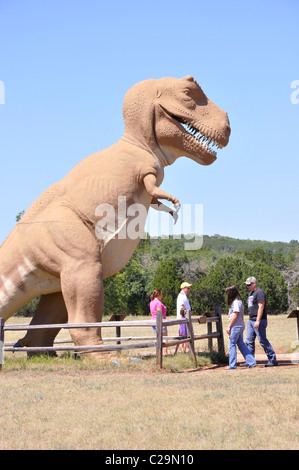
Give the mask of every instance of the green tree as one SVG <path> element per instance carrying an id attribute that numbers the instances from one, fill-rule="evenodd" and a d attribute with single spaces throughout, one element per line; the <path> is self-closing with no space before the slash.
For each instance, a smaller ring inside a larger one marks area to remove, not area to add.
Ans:
<path id="1" fill-rule="evenodd" d="M 16 218 L 16 222 L 19 222 L 21 219 L 25 212 L 25 210 L 23 210 L 17 214 Z"/>
<path id="2" fill-rule="evenodd" d="M 123 271 L 125 275 L 125 285 L 127 300 L 127 305 L 128 313 L 135 315 L 145 315 L 149 313 L 148 300 L 146 291 L 146 287 L 147 279 L 146 270 L 137 258 L 133 256 Z"/>
<path id="3" fill-rule="evenodd" d="M 41 297 L 37 297 L 29 301 L 25 304 L 19 309 L 15 312 L 15 316 L 30 317 L 32 317 L 38 305 L 40 298 Z"/>
<path id="4" fill-rule="evenodd" d="M 176 315 L 176 302 L 177 296 L 180 290 L 180 285 L 182 281 L 181 274 L 179 269 L 175 261 L 171 260 L 164 260 L 160 262 L 160 263 L 156 271 L 154 278 L 152 282 L 152 290 L 157 289 L 162 289 L 163 293 L 163 297 L 162 302 L 167 307 L 167 311 L 168 315 Z"/>
<path id="5" fill-rule="evenodd" d="M 292 299 L 295 305 L 299 306 L 299 287 L 298 285 L 296 286 L 291 289 L 291 293 Z"/>
<path id="6" fill-rule="evenodd" d="M 245 308 L 245 312 L 247 312 L 247 306 L 248 290 L 243 281 L 250 275 L 256 277 L 258 281 L 258 286 L 264 289 L 267 295 L 267 306 L 269 314 L 276 314 L 285 312 L 288 307 L 287 285 L 281 272 L 272 266 L 264 262 L 259 260 L 254 263 L 250 263 L 235 257 L 227 257 L 225 258 L 220 258 L 214 267 L 212 267 L 205 277 L 195 282 L 192 287 L 191 296 L 192 306 L 195 307 L 197 313 L 201 314 L 219 305 L 224 309 L 227 309 L 225 298 L 225 288 L 229 285 L 233 284 L 237 286 L 240 292 Z"/>
<path id="7" fill-rule="evenodd" d="M 125 281 L 125 274 L 122 272 L 120 272 L 104 280 L 105 303 L 104 306 L 104 315 L 110 316 L 114 314 L 122 314 L 127 313 L 127 299 Z"/>
<path id="8" fill-rule="evenodd" d="M 148 297 L 146 291 L 146 270 L 140 262 L 139 253 L 136 252 L 125 267 L 119 272 L 109 278 L 104 280 L 105 299 L 104 314 L 118 314 L 122 313 L 134 315 L 143 315 L 148 314 L 149 310 L 148 303 Z"/>
<path id="9" fill-rule="evenodd" d="M 274 315 L 286 312 L 288 308 L 288 298 L 287 285 L 282 274 L 281 274 L 279 270 L 261 261 L 258 261 L 253 264 L 252 269 L 253 274 L 258 281 L 258 286 L 265 290 L 267 297 L 267 309 L 268 313 Z"/>
<path id="10" fill-rule="evenodd" d="M 244 284 L 244 278 L 246 279 L 246 273 L 248 270 L 248 265 L 242 260 L 232 257 L 219 258 L 215 266 L 211 267 L 210 271 L 201 279 L 200 279 L 193 284 L 190 296 L 191 303 L 197 314 L 201 314 L 214 309 L 216 305 L 220 305 L 224 309 L 226 309 L 225 292 L 226 287 L 233 284 L 237 286 L 243 299 L 246 298 L 247 293 Z"/>

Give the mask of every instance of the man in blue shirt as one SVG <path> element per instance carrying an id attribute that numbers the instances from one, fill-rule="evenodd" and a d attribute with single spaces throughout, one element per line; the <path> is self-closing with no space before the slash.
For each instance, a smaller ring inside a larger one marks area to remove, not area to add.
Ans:
<path id="1" fill-rule="evenodd" d="M 264 366 L 269 367 L 277 365 L 276 355 L 271 345 L 266 336 L 267 320 L 267 300 L 265 292 L 257 286 L 257 280 L 253 277 L 249 277 L 245 282 L 246 285 L 250 292 L 248 298 L 248 310 L 249 318 L 247 328 L 245 341 L 252 355 L 254 356 L 255 350 L 255 339 L 257 337 L 268 358 L 268 363 Z"/>

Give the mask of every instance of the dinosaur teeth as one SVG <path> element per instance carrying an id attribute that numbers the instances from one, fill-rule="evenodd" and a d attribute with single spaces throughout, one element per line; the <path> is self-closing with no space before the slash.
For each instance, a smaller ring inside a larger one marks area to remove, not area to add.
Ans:
<path id="1" fill-rule="evenodd" d="M 185 130 L 203 146 L 207 150 L 216 156 L 216 151 L 211 147 L 215 147 L 218 149 L 222 149 L 224 145 L 222 145 L 211 137 L 207 135 L 203 132 L 197 129 L 189 123 L 186 119 L 182 118 L 179 118 L 173 115 L 172 116 L 173 118 L 180 122 L 180 123 Z"/>
<path id="2" fill-rule="evenodd" d="M 215 150 L 211 148 L 216 146 L 217 149 L 224 147 L 223 146 L 212 138 L 212 137 L 208 136 L 201 131 L 197 129 L 190 124 L 185 120 L 181 119 L 181 124 L 186 131 L 190 134 L 198 141 L 208 150 L 214 154 L 216 154 Z"/>

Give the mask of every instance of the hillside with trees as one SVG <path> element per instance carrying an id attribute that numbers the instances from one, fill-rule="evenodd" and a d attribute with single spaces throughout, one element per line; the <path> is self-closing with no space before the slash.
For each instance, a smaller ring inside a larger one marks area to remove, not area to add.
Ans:
<path id="1" fill-rule="evenodd" d="M 138 315 L 145 315 L 149 313 L 148 305 L 150 294 L 155 288 L 163 289 L 163 303 L 167 306 L 169 315 L 175 315 L 176 299 L 181 282 L 187 281 L 193 284 L 190 295 L 191 304 L 196 314 L 202 314 L 207 311 L 213 310 L 215 305 L 221 305 L 223 309 L 227 308 L 225 303 L 224 294 L 225 288 L 232 283 L 238 286 L 245 304 L 249 293 L 244 283 L 245 279 L 251 275 L 256 277 L 260 286 L 266 291 L 268 298 L 268 313 L 275 315 L 285 312 L 299 305 L 298 273 L 299 269 L 299 246 L 298 242 L 289 243 L 240 240 L 217 235 L 213 237 L 204 236 L 203 248 L 196 251 L 185 251 L 184 246 L 184 239 L 149 239 L 142 240 L 130 261 L 122 271 L 104 282 L 105 286 L 105 313 L 128 313 Z"/>
<path id="2" fill-rule="evenodd" d="M 187 281 L 193 284 L 190 295 L 191 304 L 195 314 L 199 315 L 214 309 L 215 305 L 221 305 L 226 312 L 227 308 L 225 303 L 224 292 L 226 287 L 232 283 L 239 287 L 246 308 L 248 292 L 244 284 L 245 279 L 250 276 L 256 276 L 259 286 L 266 291 L 268 298 L 268 313 L 274 315 L 284 313 L 299 306 L 299 244 L 297 240 L 293 240 L 289 243 L 245 240 L 216 236 L 204 236 L 202 249 L 192 251 L 184 250 L 185 239 L 160 238 L 152 239 L 148 237 L 142 239 L 128 264 L 118 273 L 104 281 L 105 293 L 105 315 L 121 313 L 137 315 L 149 315 L 149 308 L 150 294 L 156 288 L 163 289 L 163 302 L 167 307 L 168 315 L 176 315 L 176 298 L 182 282 Z M 37 303 L 37 298 L 18 311 L 18 314 L 31 315 Z"/>

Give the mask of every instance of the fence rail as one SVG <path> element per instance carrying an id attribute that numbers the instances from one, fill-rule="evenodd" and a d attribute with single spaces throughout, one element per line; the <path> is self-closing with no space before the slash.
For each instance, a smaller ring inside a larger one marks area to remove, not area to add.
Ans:
<path id="1" fill-rule="evenodd" d="M 189 353 L 196 365 L 196 358 L 194 344 L 196 340 L 208 339 L 208 344 L 209 350 L 212 350 L 212 340 L 217 339 L 219 352 L 224 353 L 224 345 L 221 312 L 221 307 L 216 307 L 212 316 L 191 317 L 191 311 L 186 311 L 186 318 L 166 320 L 162 318 L 162 310 L 157 310 L 156 320 L 114 321 L 78 324 L 70 324 L 66 323 L 60 324 L 28 325 L 4 325 L 4 318 L 0 318 L 0 371 L 4 360 L 4 352 L 9 352 L 46 353 L 60 351 L 73 351 L 76 353 L 88 353 L 97 351 L 102 352 L 149 348 L 156 347 L 156 360 L 158 367 L 162 368 L 163 348 L 173 346 L 184 343 L 189 343 Z M 114 338 L 103 338 L 104 343 L 115 341 L 118 344 L 110 345 L 104 344 L 100 345 L 68 346 L 57 346 L 57 344 L 67 344 L 72 342 L 72 340 L 59 340 L 55 341 L 53 346 L 43 347 L 39 346 L 35 347 L 13 347 L 14 343 L 4 343 L 4 335 L 6 331 L 17 331 L 39 329 L 48 329 L 53 328 L 57 329 L 100 328 L 112 327 L 116 327 L 117 336 Z M 150 327 L 156 327 L 156 337 L 148 336 L 135 337 L 133 336 L 121 337 L 121 328 L 130 327 Z M 187 338 L 181 339 L 177 336 L 163 336 L 162 332 L 163 326 L 179 325 L 185 323 L 187 326 Z M 207 326 L 207 334 L 194 335 L 193 323 L 203 323 L 203 319 Z M 216 322 L 216 331 L 212 332 L 212 323 Z M 122 343 L 132 341 L 147 341 L 136 343 L 124 344 Z"/>

